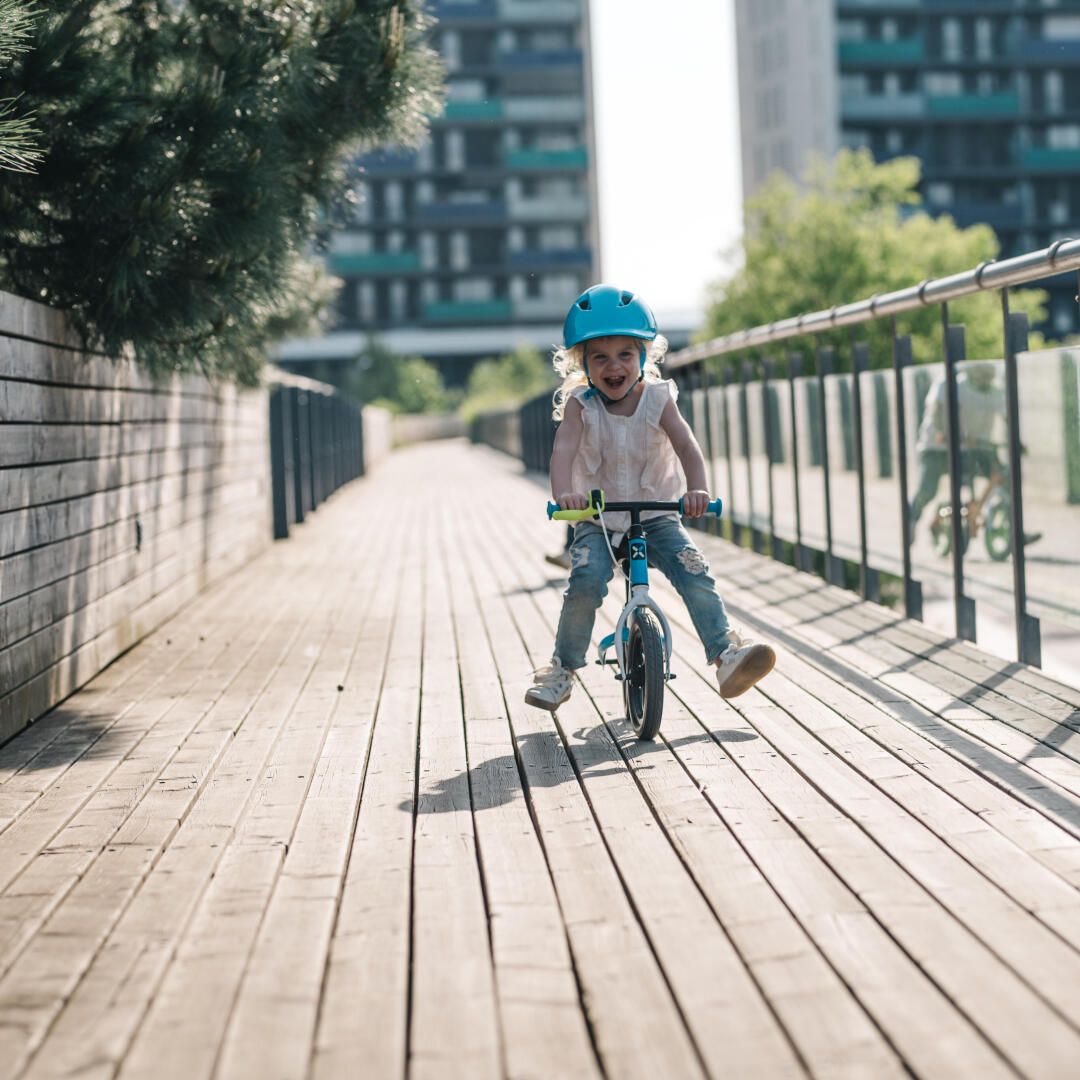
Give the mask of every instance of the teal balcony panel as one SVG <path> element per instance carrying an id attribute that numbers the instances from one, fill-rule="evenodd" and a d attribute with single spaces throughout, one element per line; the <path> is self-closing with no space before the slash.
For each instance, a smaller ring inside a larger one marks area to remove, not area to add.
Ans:
<path id="1" fill-rule="evenodd" d="M 1021 153 L 1021 163 L 1028 168 L 1049 171 L 1066 171 L 1075 172 L 1080 171 L 1080 149 L 1066 148 L 1061 149 L 1042 147 L 1024 149 Z"/>
<path id="2" fill-rule="evenodd" d="M 424 320 L 430 322 L 450 322 L 457 323 L 505 321 L 511 317 L 511 305 L 509 299 L 499 299 L 486 301 L 448 301 L 425 304 L 423 308 Z"/>
<path id="3" fill-rule="evenodd" d="M 503 21 L 539 24 L 557 22 L 577 23 L 583 18 L 582 0 L 497 0 L 498 17 Z"/>
<path id="4" fill-rule="evenodd" d="M 879 40 L 847 41 L 840 42 L 838 46 L 838 54 L 841 64 L 889 64 L 919 62 L 925 58 L 925 47 L 921 36 L 890 41 Z"/>
<path id="5" fill-rule="evenodd" d="M 479 101 L 452 101 L 447 103 L 442 117 L 435 118 L 436 122 L 453 122 L 477 120 L 494 120 L 500 118 L 502 114 L 502 103 L 500 99 Z"/>
<path id="6" fill-rule="evenodd" d="M 419 253 L 412 251 L 359 254 L 336 252 L 331 252 L 329 256 L 329 267 L 333 272 L 348 274 L 383 274 L 418 270 L 420 265 Z"/>
<path id="7" fill-rule="evenodd" d="M 513 169 L 586 169 L 588 164 L 588 153 L 584 147 L 565 150 L 523 150 L 509 151 L 506 156 L 507 167 Z"/>
<path id="8" fill-rule="evenodd" d="M 840 103 L 841 115 L 844 120 L 872 120 L 909 119 L 922 117 L 927 109 L 923 95 L 919 93 L 909 93 L 896 95 L 859 95 L 843 96 Z"/>
<path id="9" fill-rule="evenodd" d="M 1020 110 L 1019 97 L 1014 91 L 986 95 L 972 94 L 933 96 L 927 98 L 928 114 L 932 116 L 996 116 L 1017 114 Z"/>

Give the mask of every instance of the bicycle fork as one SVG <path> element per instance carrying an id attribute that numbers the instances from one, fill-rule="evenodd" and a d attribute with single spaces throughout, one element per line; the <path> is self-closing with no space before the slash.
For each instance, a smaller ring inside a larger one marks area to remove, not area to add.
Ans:
<path id="1" fill-rule="evenodd" d="M 631 524 L 628 534 L 629 568 L 630 572 L 627 587 L 627 601 L 620 615 L 614 632 L 603 638 L 599 644 L 597 665 L 617 664 L 619 671 L 615 676 L 618 681 L 625 681 L 627 674 L 626 646 L 629 640 L 629 623 L 637 608 L 646 607 L 654 613 L 660 622 L 663 638 L 665 666 L 664 675 L 665 681 L 676 677 L 670 672 L 671 652 L 671 633 L 669 624 L 663 612 L 649 594 L 647 552 L 644 529 L 638 520 Z M 612 659 L 606 656 L 607 651 L 614 646 L 616 656 Z"/>

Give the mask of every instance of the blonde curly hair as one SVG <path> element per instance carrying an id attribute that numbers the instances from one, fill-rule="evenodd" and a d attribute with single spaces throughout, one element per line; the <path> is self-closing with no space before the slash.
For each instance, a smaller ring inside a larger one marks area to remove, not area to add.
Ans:
<path id="1" fill-rule="evenodd" d="M 553 420 L 562 421 L 566 404 L 575 388 L 589 384 L 582 364 L 586 342 L 568 348 L 556 346 L 552 359 L 553 366 L 562 379 L 562 383 L 553 395 Z M 659 366 L 665 358 L 669 343 L 661 334 L 654 339 L 642 342 L 646 348 L 646 356 L 642 376 L 649 381 L 659 381 L 663 378 Z"/>

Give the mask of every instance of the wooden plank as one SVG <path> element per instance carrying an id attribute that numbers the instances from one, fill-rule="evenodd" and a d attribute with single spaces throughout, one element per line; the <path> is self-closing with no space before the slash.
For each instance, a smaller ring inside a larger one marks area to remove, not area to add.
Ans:
<path id="1" fill-rule="evenodd" d="M 83 497 L 99 492 L 193 472 L 205 472 L 211 476 L 227 462 L 230 466 L 247 465 L 253 472 L 268 468 L 268 441 L 259 439 L 250 439 L 241 444 L 234 443 L 226 449 L 223 445 L 183 445 L 136 455 L 124 455 L 0 469 L 0 503 L 7 511 Z"/>
<path id="2" fill-rule="evenodd" d="M 235 388 L 223 389 L 220 395 L 178 394 L 166 389 L 135 388 L 129 389 L 109 384 L 72 386 L 0 378 L 0 413 L 26 423 L 112 423 L 122 420 L 178 420 L 204 418 L 209 414 L 221 418 L 230 414 L 237 405 Z M 265 398 L 266 390 L 246 391 L 252 399 Z"/>
<path id="3" fill-rule="evenodd" d="M 42 465 L 50 463 L 130 455 L 139 455 L 178 446 L 220 446 L 223 454 L 252 441 L 264 442 L 269 420 L 261 414 L 249 415 L 246 411 L 221 423 L 203 417 L 188 421 L 121 421 L 109 424 L 38 424 L 7 421 L 0 429 L 0 460 L 10 467 Z"/>

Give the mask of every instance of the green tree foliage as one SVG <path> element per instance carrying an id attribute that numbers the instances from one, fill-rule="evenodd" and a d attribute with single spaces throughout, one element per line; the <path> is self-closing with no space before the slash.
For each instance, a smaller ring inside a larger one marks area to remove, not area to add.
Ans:
<path id="1" fill-rule="evenodd" d="M 35 141 L 38 132 L 32 126 L 32 118 L 18 111 L 16 100 L 0 97 L 0 170 L 31 171 L 43 156 Z M 15 56 L 27 49 L 30 24 L 37 12 L 22 0 L 0 0 L 0 74 L 11 64 Z"/>
<path id="2" fill-rule="evenodd" d="M 364 352 L 345 372 L 342 383 L 342 390 L 362 404 L 376 404 L 387 408 L 396 413 L 437 413 L 451 410 L 454 398 L 448 393 L 438 367 L 418 356 L 400 356 L 371 337 Z"/>
<path id="3" fill-rule="evenodd" d="M 558 380 L 551 364 L 537 349 L 519 344 L 514 350 L 495 359 L 479 361 L 473 368 L 468 379 L 462 413 L 465 419 L 470 419 L 487 409 L 522 401 L 555 387 Z"/>
<path id="4" fill-rule="evenodd" d="M 28 50 L 0 72 L 0 98 L 15 98 L 35 115 L 47 155 L 36 176 L 0 175 L 0 286 L 68 311 L 90 344 L 113 355 L 132 343 L 139 358 L 157 370 L 197 367 L 249 381 L 256 377 L 266 343 L 311 322 L 325 307 L 331 292 L 309 263 L 310 242 L 324 214 L 335 215 L 348 190 L 348 155 L 377 145 L 415 140 L 438 105 L 439 61 L 421 38 L 428 21 L 418 0 L 56 0 L 32 22 Z"/>
<path id="5" fill-rule="evenodd" d="M 999 248 L 994 232 L 983 224 L 960 230 L 949 216 L 933 218 L 918 209 L 920 165 L 916 158 L 897 158 L 877 165 L 868 151 L 842 151 L 830 165 L 819 160 L 809 168 L 802 187 L 776 173 L 746 205 L 746 227 L 741 249 L 731 254 L 742 259 L 740 270 L 711 287 L 702 340 L 912 286 L 923 280 L 965 271 L 997 256 Z M 968 357 L 994 357 L 1002 354 L 1002 319 L 999 295 L 987 292 L 949 303 L 950 322 L 966 324 Z M 913 356 L 918 363 L 942 359 L 940 308 L 935 306 L 898 316 L 898 330 L 912 335 Z M 858 335 L 870 343 L 871 365 L 882 368 L 892 363 L 889 319 L 858 326 Z M 1027 311 L 1032 322 L 1045 318 L 1045 291 L 1029 290 L 1010 293 L 1011 309 Z M 845 354 L 850 332 L 845 329 L 822 337 Z M 804 347 L 804 355 L 811 364 L 814 356 Z"/>

